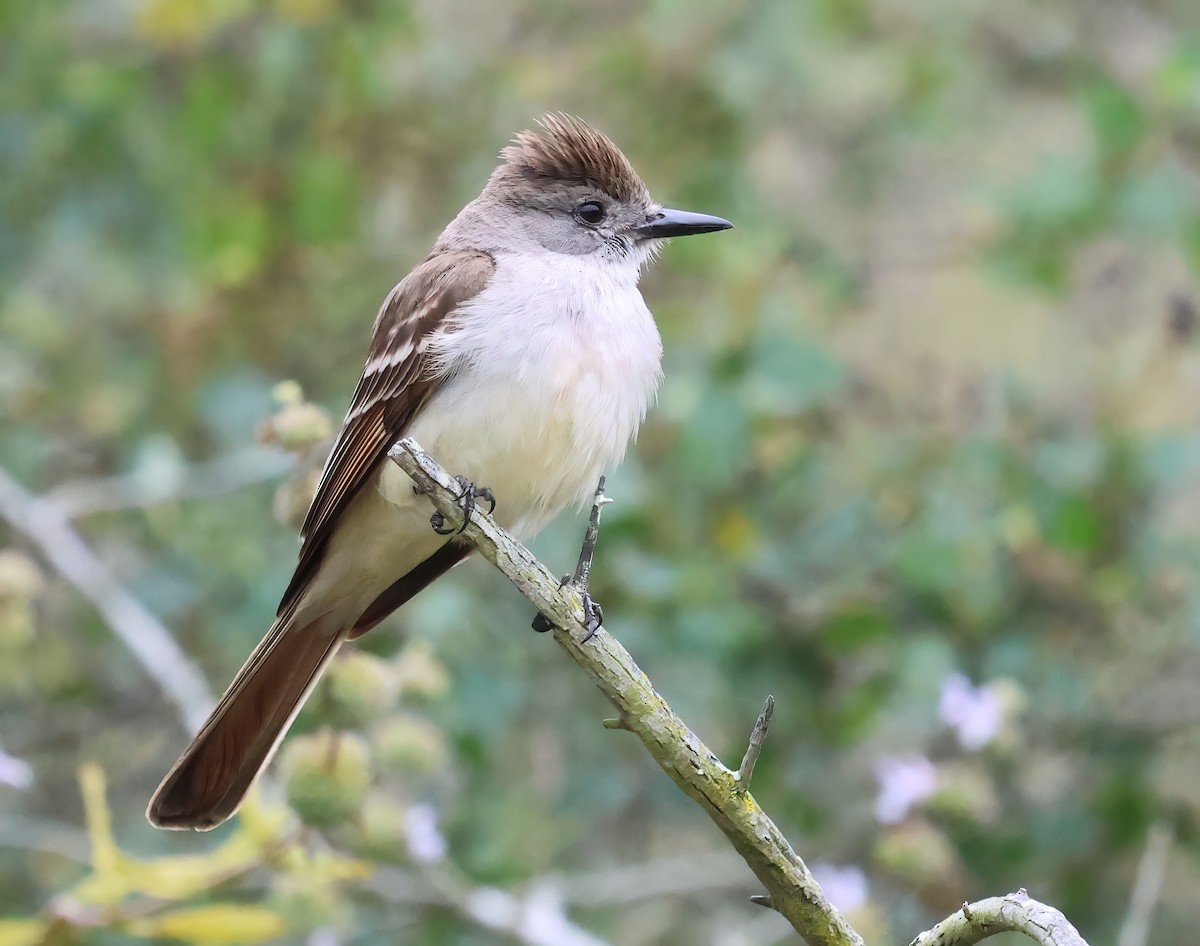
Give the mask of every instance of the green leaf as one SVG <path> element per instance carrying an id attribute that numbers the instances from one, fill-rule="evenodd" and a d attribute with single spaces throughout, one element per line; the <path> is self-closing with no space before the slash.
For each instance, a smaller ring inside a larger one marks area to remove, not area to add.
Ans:
<path id="1" fill-rule="evenodd" d="M 1047 537 L 1050 542 L 1064 549 L 1081 552 L 1089 552 L 1097 549 L 1103 538 L 1104 530 L 1100 513 L 1087 498 L 1080 496 L 1068 496 L 1060 502 L 1047 532 Z"/>
<path id="2" fill-rule="evenodd" d="M 293 218 L 299 235 L 305 240 L 316 243 L 327 242 L 346 236 L 352 231 L 358 209 L 358 192 L 352 169 L 343 161 L 334 155 L 320 152 L 302 155 L 294 174 Z"/>
<path id="3" fill-rule="evenodd" d="M 886 614 L 878 611 L 866 610 L 847 610 L 833 616 L 825 625 L 823 636 L 825 642 L 834 652 L 846 654 L 854 652 L 885 638 L 892 629 L 892 625 Z"/>
<path id="4" fill-rule="evenodd" d="M 1144 134 L 1145 124 L 1140 106 L 1130 93 L 1106 76 L 1088 89 L 1086 98 L 1090 120 L 1101 154 L 1105 157 L 1123 157 L 1134 149 Z"/>
<path id="5" fill-rule="evenodd" d="M 775 414 L 792 414 L 811 409 L 836 396 L 844 381 L 845 371 L 840 361 L 818 340 L 765 331 L 760 334 L 754 355 L 754 366 L 748 377 L 748 402 L 763 412 Z"/>

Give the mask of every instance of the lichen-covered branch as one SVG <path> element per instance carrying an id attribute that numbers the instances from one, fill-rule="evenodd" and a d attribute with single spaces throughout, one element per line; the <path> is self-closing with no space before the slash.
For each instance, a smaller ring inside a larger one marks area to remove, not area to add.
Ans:
<path id="1" fill-rule="evenodd" d="M 1003 897 L 996 897 L 965 905 L 961 909 L 912 941 L 910 946 L 972 946 L 991 936 L 1005 932 L 1023 933 L 1042 946 L 1087 946 L 1084 939 L 1060 911 L 1029 897 L 1022 889 Z"/>
<path id="2" fill-rule="evenodd" d="M 765 887 L 766 894 L 751 898 L 780 912 L 810 946 L 863 946 L 863 939 L 827 899 L 805 864 L 748 791 L 751 773 L 766 734 L 774 701 L 769 697 L 753 733 L 740 770 L 729 770 L 669 707 L 621 644 L 602 629 L 587 641 L 581 596 L 573 583 L 564 584 L 478 506 L 463 533 L 553 625 L 555 639 L 619 711 L 619 719 L 605 721 L 605 725 L 634 732 L 672 780 L 707 812 Z M 911 942 L 910 946 L 970 946 L 1002 931 L 1024 933 L 1042 946 L 1088 946 L 1060 911 L 1036 901 L 1022 891 L 969 904 Z M 394 445 L 389 455 L 429 497 L 448 525 L 461 526 L 463 513 L 458 504 L 459 484 L 409 438 Z"/>
<path id="3" fill-rule="evenodd" d="M 621 644 L 601 629 L 588 643 L 577 642 L 584 634 L 581 597 L 572 585 L 566 585 L 477 507 L 464 533 L 484 557 L 496 565 L 555 627 L 554 637 L 619 711 L 622 727 L 635 734 L 673 781 L 702 807 L 735 847 L 766 889 L 771 905 L 784 916 L 811 946 L 862 946 L 863 940 L 825 896 L 809 870 L 774 823 L 738 781 L 737 773 L 727 768 L 669 707 Z M 448 524 L 462 524 L 462 512 L 455 500 L 460 488 L 452 477 L 425 454 L 415 442 L 407 438 L 394 445 L 390 455 L 426 493 Z"/>

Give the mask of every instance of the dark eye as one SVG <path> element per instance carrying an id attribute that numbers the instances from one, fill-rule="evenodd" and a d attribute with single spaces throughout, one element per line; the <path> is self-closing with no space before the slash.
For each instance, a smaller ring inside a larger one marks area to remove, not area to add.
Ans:
<path id="1" fill-rule="evenodd" d="M 606 215 L 605 207 L 600 203 L 595 201 L 590 201 L 580 204 L 575 210 L 575 214 L 577 218 L 586 223 L 594 225 L 601 223 L 604 219 Z"/>

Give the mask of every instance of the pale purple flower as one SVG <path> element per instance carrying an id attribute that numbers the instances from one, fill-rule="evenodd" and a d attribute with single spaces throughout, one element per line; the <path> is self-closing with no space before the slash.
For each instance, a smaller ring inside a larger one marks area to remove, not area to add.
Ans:
<path id="1" fill-rule="evenodd" d="M 445 858 L 447 851 L 447 843 L 438 826 L 438 818 L 436 810 L 430 804 L 417 804 L 408 809 L 405 819 L 405 831 L 409 856 L 415 861 L 426 864 L 437 863 Z"/>
<path id="2" fill-rule="evenodd" d="M 943 682 L 938 709 L 940 719 L 955 731 L 960 747 L 969 752 L 977 751 L 987 746 L 998 734 L 1003 724 L 1004 710 L 1001 699 L 993 687 L 987 686 L 977 687 L 964 675 L 955 672 Z"/>
<path id="3" fill-rule="evenodd" d="M 27 790 L 33 787 L 35 779 L 34 772 L 31 766 L 23 760 L 8 754 L 0 750 L 0 783 L 21 790 Z"/>
<path id="4" fill-rule="evenodd" d="M 522 899 L 494 887 L 479 887 L 470 891 L 465 900 L 467 909 L 472 918 L 487 928 L 514 934 L 516 939 L 531 946 L 605 946 L 604 941 L 595 938 L 572 923 L 565 913 L 561 896 L 552 885 L 537 885 Z"/>
<path id="5" fill-rule="evenodd" d="M 913 807 L 934 793 L 937 782 L 937 772 L 932 762 L 923 756 L 914 756 L 903 758 L 883 756 L 875 766 L 875 774 L 879 787 L 874 809 L 877 820 L 885 824 L 894 824 L 902 821 Z"/>
<path id="6" fill-rule="evenodd" d="M 821 862 L 812 867 L 813 875 L 829 900 L 841 912 L 851 912 L 864 906 L 869 896 L 869 882 L 863 871 L 855 865 L 841 866 Z"/>

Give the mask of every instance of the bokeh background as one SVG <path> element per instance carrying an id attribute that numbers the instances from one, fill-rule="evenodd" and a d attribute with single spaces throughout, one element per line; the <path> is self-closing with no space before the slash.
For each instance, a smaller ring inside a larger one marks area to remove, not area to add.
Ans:
<path id="1" fill-rule="evenodd" d="M 792 941 L 782 919 L 747 903 L 758 887 L 703 814 L 672 786 L 632 737 L 600 727 L 610 709 L 549 639 L 529 632 L 530 606 L 483 562 L 462 568 L 368 637 L 306 710 L 263 795 L 239 822 L 206 836 L 154 833 L 141 811 L 211 691 L 223 687 L 269 622 L 295 561 L 296 526 L 329 423 L 344 411 L 378 303 L 482 184 L 507 138 L 549 108 L 578 112 L 621 143 L 661 201 L 734 219 L 735 232 L 674 243 L 642 282 L 665 338 L 667 383 L 634 451 L 616 475 L 594 583 L 611 627 L 683 717 L 732 765 L 767 692 L 779 701 L 754 791 L 871 942 L 903 942 L 963 901 L 1023 887 L 1066 911 L 1094 946 L 1191 942 L 1200 923 L 1200 342 L 1200 8 L 1191 0 L 796 0 L 713 2 L 54 0 L 0 5 L 0 944 L 119 943 L 146 937 L 198 943 L 762 945 Z M 573 563 L 583 519 L 566 517 L 534 546 L 555 571 Z"/>

